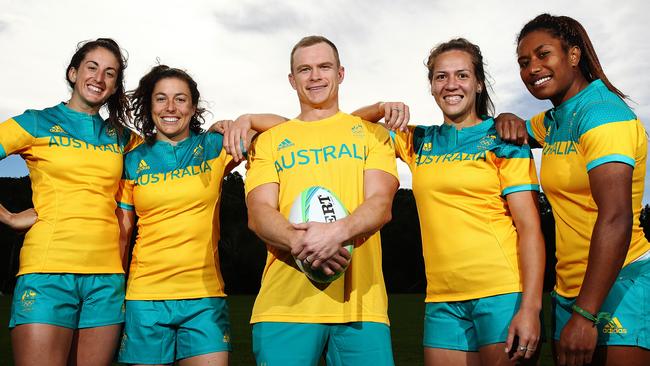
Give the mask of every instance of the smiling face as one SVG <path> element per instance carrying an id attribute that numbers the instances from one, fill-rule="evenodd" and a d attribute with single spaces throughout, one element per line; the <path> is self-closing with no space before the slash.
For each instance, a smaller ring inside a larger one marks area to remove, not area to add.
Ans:
<path id="1" fill-rule="evenodd" d="M 156 83 L 152 93 L 151 106 L 151 116 L 156 128 L 156 139 L 171 142 L 180 142 L 189 136 L 190 132 L 190 122 L 196 111 L 196 107 L 193 103 L 189 86 L 186 81 L 176 78 L 165 78 L 160 80 Z"/>
<path id="2" fill-rule="evenodd" d="M 579 85 L 583 79 L 578 66 L 581 54 L 580 49 L 574 46 L 565 51 L 562 41 L 543 30 L 538 30 L 530 33 L 521 39 L 517 47 L 518 61 L 520 68 L 520 77 L 531 94 L 539 99 L 548 99 L 556 106 L 575 95 L 580 89 Z"/>
<path id="3" fill-rule="evenodd" d="M 343 81 L 344 75 L 344 69 L 338 64 L 332 48 L 327 44 L 323 42 L 311 46 L 299 48 L 295 51 L 293 58 L 293 67 L 289 79 L 292 86 L 297 92 L 301 104 L 314 108 L 322 109 L 331 107 L 335 104 L 338 109 L 338 86 Z"/>
<path id="4" fill-rule="evenodd" d="M 80 63 L 79 68 L 70 68 L 68 75 L 68 79 L 74 85 L 71 98 L 69 104 L 70 108 L 80 111 L 92 113 L 97 113 L 101 107 L 116 90 L 118 72 L 120 65 L 118 60 L 112 52 L 102 47 L 97 47 L 87 53 Z"/>
<path id="5" fill-rule="evenodd" d="M 442 53 L 436 57 L 433 69 L 433 73 L 431 83 L 431 90 L 436 102 L 441 109 L 446 123 L 450 123 L 460 126 L 469 126 L 478 123 L 480 119 L 476 111 L 476 106 L 477 94 L 481 92 L 483 85 L 478 80 L 475 73 L 471 55 L 465 51 L 455 50 L 451 50 Z"/>

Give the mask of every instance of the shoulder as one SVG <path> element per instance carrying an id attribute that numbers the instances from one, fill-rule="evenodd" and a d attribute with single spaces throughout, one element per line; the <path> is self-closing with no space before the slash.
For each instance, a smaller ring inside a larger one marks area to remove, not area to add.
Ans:
<path id="1" fill-rule="evenodd" d="M 636 120 L 637 116 L 621 98 L 603 86 L 593 90 L 576 108 L 574 112 L 574 117 L 578 122 L 580 130 L 582 133 L 599 126 L 610 123 L 621 122 Z"/>

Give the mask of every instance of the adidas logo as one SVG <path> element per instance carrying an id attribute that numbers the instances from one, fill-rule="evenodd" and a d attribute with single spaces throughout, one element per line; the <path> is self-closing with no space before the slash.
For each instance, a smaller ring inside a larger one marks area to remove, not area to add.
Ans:
<path id="1" fill-rule="evenodd" d="M 203 145 L 198 145 L 198 146 L 194 148 L 193 153 L 192 153 L 194 157 L 200 157 L 202 154 L 204 150 L 202 146 Z"/>
<path id="2" fill-rule="evenodd" d="M 64 131 L 59 125 L 54 125 L 54 126 L 50 128 L 49 132 L 56 133 L 65 133 L 65 129 Z"/>
<path id="3" fill-rule="evenodd" d="M 627 333 L 627 329 L 623 327 L 623 326 L 620 322 L 617 317 L 613 317 L 608 323 L 604 325 L 603 329 L 603 333 L 610 334 L 616 333 L 618 334 L 622 334 Z"/>
<path id="4" fill-rule="evenodd" d="M 285 138 L 278 146 L 278 150 L 279 150 L 293 146 L 294 146 L 294 143 L 292 142 L 287 138 Z"/>
<path id="5" fill-rule="evenodd" d="M 149 165 L 143 160 L 141 160 L 138 165 L 138 167 L 136 171 L 136 174 L 141 172 L 141 171 L 150 169 Z"/>

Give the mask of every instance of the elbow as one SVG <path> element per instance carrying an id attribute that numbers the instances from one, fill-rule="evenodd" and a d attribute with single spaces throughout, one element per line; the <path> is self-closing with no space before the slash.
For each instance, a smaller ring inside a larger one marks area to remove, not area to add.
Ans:
<path id="1" fill-rule="evenodd" d="M 387 224 L 392 220 L 392 211 L 390 208 L 386 210 L 382 216 L 380 223 L 380 227 L 382 227 Z"/>

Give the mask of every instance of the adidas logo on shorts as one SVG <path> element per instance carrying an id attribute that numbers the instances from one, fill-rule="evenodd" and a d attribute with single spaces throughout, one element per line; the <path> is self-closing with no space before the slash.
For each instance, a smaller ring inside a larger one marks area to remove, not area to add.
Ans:
<path id="1" fill-rule="evenodd" d="M 610 334 L 615 333 L 619 334 L 623 334 L 627 333 L 627 329 L 623 327 L 623 326 L 620 322 L 617 317 L 613 317 L 608 323 L 604 325 L 603 329 L 603 333 Z"/>

